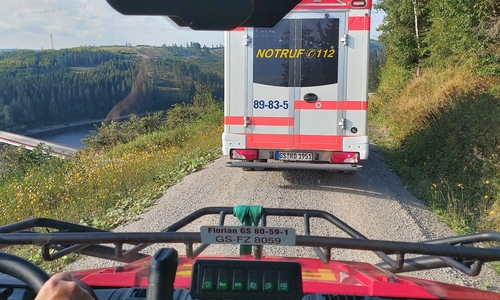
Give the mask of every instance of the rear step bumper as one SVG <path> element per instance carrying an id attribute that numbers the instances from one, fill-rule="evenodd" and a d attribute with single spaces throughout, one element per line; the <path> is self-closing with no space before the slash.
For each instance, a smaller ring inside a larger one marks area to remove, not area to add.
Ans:
<path id="1" fill-rule="evenodd" d="M 226 162 L 226 167 L 234 167 L 256 169 L 272 169 L 276 170 L 291 169 L 317 170 L 340 171 L 357 171 L 362 169 L 362 165 L 354 164 L 330 164 L 298 163 L 294 162 L 280 163 L 252 162 L 245 162 Z"/>

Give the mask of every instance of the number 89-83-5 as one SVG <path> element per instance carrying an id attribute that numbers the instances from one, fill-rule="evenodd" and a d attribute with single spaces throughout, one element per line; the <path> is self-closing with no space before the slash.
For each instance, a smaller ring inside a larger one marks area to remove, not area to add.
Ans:
<path id="1" fill-rule="evenodd" d="M 276 100 L 254 100 L 253 103 L 253 108 L 256 109 L 288 109 L 289 107 L 289 101 L 287 100 L 282 101 Z"/>

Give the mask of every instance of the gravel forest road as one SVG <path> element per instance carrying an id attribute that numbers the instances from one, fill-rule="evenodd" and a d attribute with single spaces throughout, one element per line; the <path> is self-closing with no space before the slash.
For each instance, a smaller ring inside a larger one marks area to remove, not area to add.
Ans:
<path id="1" fill-rule="evenodd" d="M 398 177 L 391 172 L 381 159 L 381 155 L 372 149 L 369 160 L 364 163 L 364 169 L 351 175 L 322 171 L 244 171 L 238 168 L 230 168 L 223 166 L 228 159 L 223 157 L 208 165 L 202 170 L 188 176 L 167 191 L 165 195 L 136 221 L 116 229 L 116 231 L 159 231 L 188 214 L 203 207 L 214 206 L 228 206 L 253 204 L 271 208 L 294 208 L 324 210 L 336 216 L 365 236 L 372 239 L 403 241 L 419 241 L 456 235 L 449 229 L 418 200 L 405 189 Z M 446 269 L 423 271 L 405 274 L 438 281 L 491 290 L 500 291 L 500 280 L 494 272 L 486 267 L 478 277 L 470 277 L 450 268 Z M 339 260 L 359 260 L 374 263 L 380 262 L 379 258 L 372 252 L 332 249 L 332 258 Z M 311 248 L 265 246 L 263 255 L 297 256 L 316 257 L 314 252 Z M 312 234 L 318 235 L 348 237 L 345 233 L 320 221 L 311 223 Z M 277 220 L 269 218 L 267 226 L 286 227 L 297 227 L 297 234 L 303 234 L 303 219 L 292 218 Z M 92 258 L 82 258 L 66 269 L 77 269 L 109 266 L 111 262 Z M 231 245 L 212 245 L 202 254 L 223 254 L 238 255 L 238 247 Z M 186 227 L 184 231 L 197 231 L 201 225 L 217 225 L 217 218 L 206 217 Z M 151 254 L 164 244 L 147 247 L 146 252 Z M 234 218 L 227 218 L 226 225 L 238 225 Z M 175 245 L 180 254 L 185 253 L 183 245 Z"/>

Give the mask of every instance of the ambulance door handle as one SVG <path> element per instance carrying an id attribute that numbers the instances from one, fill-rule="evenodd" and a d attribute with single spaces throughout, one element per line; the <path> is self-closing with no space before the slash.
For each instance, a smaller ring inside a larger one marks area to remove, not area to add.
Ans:
<path id="1" fill-rule="evenodd" d="M 244 118 L 244 122 L 243 126 L 246 127 L 251 124 L 251 120 L 249 118 L 245 117 Z"/>
<path id="2" fill-rule="evenodd" d="M 348 36 L 349 35 L 345 34 L 344 35 L 340 40 L 344 45 L 345 46 L 349 45 L 348 44 Z"/>
<path id="3" fill-rule="evenodd" d="M 318 96 L 316 94 L 312 93 L 308 93 L 304 95 L 304 101 L 308 103 L 313 103 L 317 101 L 318 101 Z"/>
<path id="4" fill-rule="evenodd" d="M 338 122 L 338 125 L 341 126 L 342 129 L 345 129 L 346 127 L 346 119 L 344 118 L 342 118 L 341 121 Z"/>
<path id="5" fill-rule="evenodd" d="M 245 35 L 244 38 L 244 45 L 247 46 L 252 42 L 252 40 L 250 36 L 249 35 Z"/>

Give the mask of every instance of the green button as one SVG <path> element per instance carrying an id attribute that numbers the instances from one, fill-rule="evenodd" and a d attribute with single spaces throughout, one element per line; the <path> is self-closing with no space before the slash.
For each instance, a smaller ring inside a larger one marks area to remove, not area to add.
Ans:
<path id="1" fill-rule="evenodd" d="M 212 290 L 213 286 L 213 270 L 209 268 L 210 269 L 204 269 L 202 274 L 202 290 Z"/>
<path id="2" fill-rule="evenodd" d="M 234 282 L 233 285 L 233 290 L 243 290 L 243 283 L 241 282 Z"/>
<path id="3" fill-rule="evenodd" d="M 273 291 L 273 283 L 271 282 L 265 282 L 264 285 L 263 290 L 267 292 L 269 291 Z"/>
<path id="4" fill-rule="evenodd" d="M 263 273 L 263 291 L 266 292 L 273 292 L 274 290 L 274 286 L 273 281 L 274 283 L 273 276 L 273 271 L 271 270 L 264 270 Z"/>
<path id="5" fill-rule="evenodd" d="M 220 281 L 219 284 L 218 289 L 221 290 L 227 290 L 228 286 L 227 282 L 225 281 Z"/>
<path id="6" fill-rule="evenodd" d="M 211 290 L 213 286 L 213 282 L 209 280 L 207 280 L 203 282 L 203 288 L 201 289 L 207 290 Z"/>
<path id="7" fill-rule="evenodd" d="M 228 270 L 226 269 L 219 269 L 218 272 L 218 279 L 217 283 L 218 285 L 217 290 L 228 290 Z"/>
<path id="8" fill-rule="evenodd" d="M 282 292 L 287 293 L 289 290 L 288 275 L 287 271 L 281 270 L 278 274 L 278 292 Z"/>
<path id="9" fill-rule="evenodd" d="M 258 283 L 256 282 L 250 281 L 249 283 L 248 290 L 249 290 L 253 291 L 258 290 Z"/>
<path id="10" fill-rule="evenodd" d="M 243 289 L 243 283 L 244 279 L 243 274 L 243 270 L 241 269 L 234 269 L 233 272 L 233 276 L 232 280 L 233 284 L 232 289 L 234 291 L 242 291 Z"/>
<path id="11" fill-rule="evenodd" d="M 285 283 L 280 283 L 278 287 L 278 291 L 281 292 L 288 292 L 288 283 L 284 282 Z"/>
<path id="12" fill-rule="evenodd" d="M 247 290 L 250 291 L 258 291 L 259 287 L 259 283 L 258 285 L 259 279 L 259 274 L 258 270 L 249 270 L 248 273 L 248 283 Z"/>

